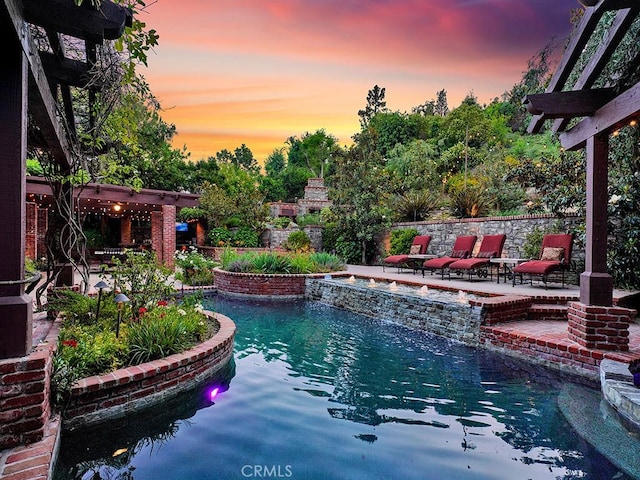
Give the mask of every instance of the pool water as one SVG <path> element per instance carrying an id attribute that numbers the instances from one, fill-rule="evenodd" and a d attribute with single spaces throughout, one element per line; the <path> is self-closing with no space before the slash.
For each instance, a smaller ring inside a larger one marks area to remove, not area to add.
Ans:
<path id="1" fill-rule="evenodd" d="M 569 380 L 528 364 L 384 322 L 377 321 L 315 303 L 300 301 L 271 303 L 213 298 L 209 307 L 232 318 L 237 324 L 234 362 L 207 385 L 141 415 L 87 430 L 64 434 L 54 479 L 124 479 L 149 480 L 274 478 L 309 479 L 601 479 L 628 479 L 577 435 L 562 416 L 557 405 L 558 393 Z M 212 387 L 219 387 L 219 394 L 212 400 L 206 397 Z"/>

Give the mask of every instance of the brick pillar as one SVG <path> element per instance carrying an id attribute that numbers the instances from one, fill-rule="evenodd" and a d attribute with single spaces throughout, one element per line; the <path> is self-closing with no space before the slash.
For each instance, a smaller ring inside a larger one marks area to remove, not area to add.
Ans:
<path id="1" fill-rule="evenodd" d="M 163 213 L 163 257 L 162 255 L 161 263 L 170 268 L 173 268 L 174 264 L 174 254 L 176 250 L 176 207 L 173 205 L 164 205 L 162 209 Z"/>
<path id="2" fill-rule="evenodd" d="M 157 256 L 158 262 L 170 268 L 174 266 L 174 255 L 176 248 L 176 231 L 175 227 L 176 219 L 176 207 L 172 205 L 164 205 L 161 211 L 157 211 L 151 212 L 151 237 L 152 247 Z"/>
<path id="3" fill-rule="evenodd" d="M 48 228 L 48 210 L 45 206 L 44 208 L 38 208 L 37 215 L 37 225 L 36 248 L 36 258 L 46 258 L 47 254 L 47 249 L 45 236 Z"/>
<path id="4" fill-rule="evenodd" d="M 30 202 L 26 202 L 26 226 L 25 249 L 25 256 L 35 261 L 37 253 L 38 217 L 38 209 L 37 204 Z"/>
<path id="5" fill-rule="evenodd" d="M 163 257 L 163 213 L 160 211 L 151 211 L 151 246 L 156 255 L 159 262 Z"/>
<path id="6" fill-rule="evenodd" d="M 120 242 L 127 245 L 132 243 L 132 224 L 130 216 L 126 216 L 121 219 L 120 225 L 121 227 L 120 238 Z"/>
<path id="7" fill-rule="evenodd" d="M 611 307 L 587 305 L 580 302 L 570 302 L 568 310 L 568 325 L 569 339 L 578 343 L 585 348 L 615 351 L 629 351 L 629 326 L 637 314 L 636 310 L 619 307 Z"/>
<path id="8" fill-rule="evenodd" d="M 196 244 L 199 246 L 204 246 L 206 241 L 206 234 L 204 226 L 201 221 L 197 221 L 196 224 Z"/>

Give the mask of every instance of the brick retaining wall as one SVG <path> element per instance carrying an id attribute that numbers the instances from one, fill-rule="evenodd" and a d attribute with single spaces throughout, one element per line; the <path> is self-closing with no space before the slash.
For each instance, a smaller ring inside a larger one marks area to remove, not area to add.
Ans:
<path id="1" fill-rule="evenodd" d="M 76 383 L 71 391 L 69 403 L 63 414 L 65 428 L 85 427 L 114 418 L 120 418 L 152 405 L 157 404 L 181 391 L 189 389 L 203 381 L 225 365 L 232 358 L 235 324 L 228 318 L 219 314 L 214 315 L 220 326 L 219 331 L 209 340 L 185 352 L 143 364 L 124 368 L 105 375 L 85 378 Z"/>
<path id="2" fill-rule="evenodd" d="M 325 274 L 312 274 L 308 275 L 300 274 L 265 274 L 228 272 L 216 267 L 214 270 L 214 285 L 219 293 L 236 296 L 247 296 L 267 298 L 269 297 L 290 298 L 303 298 L 305 295 L 307 278 L 323 278 Z"/>
<path id="3" fill-rule="evenodd" d="M 50 404 L 50 382 L 52 366 L 52 356 L 57 344 L 60 322 L 56 321 L 44 341 L 35 347 L 29 355 L 23 357 L 0 360 L 0 428 L 0 450 L 20 445 L 33 443 L 43 438 L 45 427 L 51 415 Z"/>

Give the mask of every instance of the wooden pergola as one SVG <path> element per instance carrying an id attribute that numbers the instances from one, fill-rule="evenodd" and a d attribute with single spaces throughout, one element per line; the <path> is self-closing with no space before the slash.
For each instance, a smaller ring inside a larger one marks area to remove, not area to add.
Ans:
<path id="1" fill-rule="evenodd" d="M 89 87 L 90 98 L 96 85 L 88 86 L 88 74 L 96 58 L 96 47 L 105 41 L 119 38 L 133 19 L 130 11 L 107 0 L 102 1 L 100 8 L 96 9 L 87 1 L 79 8 L 73 0 L 2 0 L 0 11 L 0 28 L 5 34 L 3 61 L 0 67 L 0 145 L 2 174 L 0 178 L 0 304 L 0 359 L 23 356 L 32 348 L 32 301 L 25 293 L 24 271 L 26 167 L 25 169 L 27 145 L 46 150 L 64 172 L 72 165 L 71 147 L 75 130 L 75 115 L 70 87 Z M 62 35 L 74 38 L 85 47 L 85 59 L 68 58 Z M 47 37 L 49 48 L 40 52 L 31 32 L 31 25 L 38 27 Z M 32 124 L 37 135 L 28 136 L 28 119 Z"/>
<path id="2" fill-rule="evenodd" d="M 609 137 L 617 130 L 628 125 L 634 125 L 640 117 L 640 82 L 624 82 L 630 78 L 639 78 L 636 74 L 640 67 L 640 54 L 624 60 L 624 64 L 614 66 L 620 77 L 616 84 L 602 84 L 601 75 L 615 59 L 615 54 L 623 41 L 628 41 L 631 28 L 638 20 L 640 5 L 639 0 L 579 0 L 585 7 L 584 14 L 545 93 L 528 95 L 524 101 L 529 112 L 535 115 L 528 128 L 530 133 L 539 133 L 548 119 L 552 121 L 551 129 L 558 134 L 563 148 L 567 150 L 586 149 L 586 257 L 585 270 L 580 279 L 580 303 L 585 305 L 611 307 L 613 299 L 613 281 L 607 270 L 607 226 Z M 599 41 L 596 51 L 590 58 L 585 59 L 583 51 L 600 25 L 607 25 L 606 33 Z M 606 17 L 607 23 L 601 23 Z"/>

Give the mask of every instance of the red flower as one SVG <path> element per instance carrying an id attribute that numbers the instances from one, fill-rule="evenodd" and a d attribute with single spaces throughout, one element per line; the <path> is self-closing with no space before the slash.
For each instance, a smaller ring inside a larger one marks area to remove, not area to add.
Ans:
<path id="1" fill-rule="evenodd" d="M 75 339 L 71 339 L 63 341 L 63 345 L 65 346 L 68 346 L 73 348 L 77 347 L 78 343 Z"/>
<path id="2" fill-rule="evenodd" d="M 163 313 L 160 315 L 160 318 L 164 318 L 166 315 L 167 314 Z"/>
<path id="3" fill-rule="evenodd" d="M 139 315 L 141 316 L 143 315 L 147 312 L 147 308 L 143 307 L 140 307 L 138 311 Z"/>
<path id="4" fill-rule="evenodd" d="M 158 306 L 167 306 L 168 304 L 169 303 L 165 300 L 159 300 L 158 302 Z"/>

